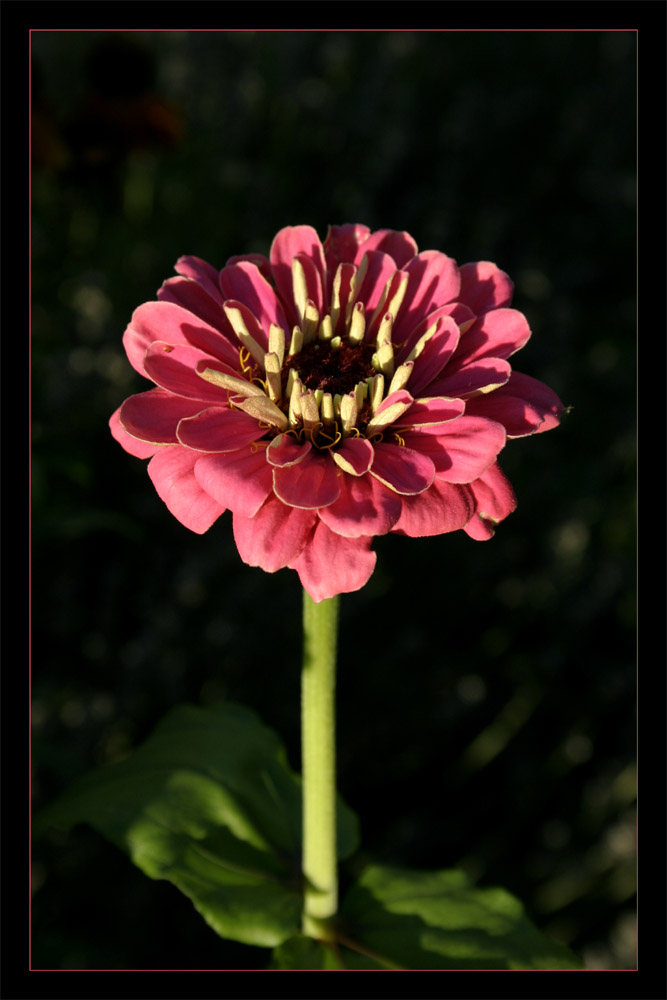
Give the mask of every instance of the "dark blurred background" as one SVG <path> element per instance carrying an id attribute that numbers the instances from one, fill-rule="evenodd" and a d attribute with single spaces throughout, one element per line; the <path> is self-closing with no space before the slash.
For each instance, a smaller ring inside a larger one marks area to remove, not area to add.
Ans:
<path id="1" fill-rule="evenodd" d="M 299 768 L 300 585 L 295 572 L 270 576 L 240 563 L 227 514 L 202 538 L 186 531 L 159 501 L 140 461 L 125 454 L 109 435 L 107 419 L 126 396 L 147 387 L 123 356 L 121 337 L 135 307 L 152 298 L 180 254 L 196 254 L 221 267 L 230 255 L 267 250 L 276 231 L 285 225 L 357 222 L 411 232 L 421 249 L 441 249 L 459 262 L 492 259 L 516 281 L 514 305 L 527 315 L 534 334 L 515 367 L 550 384 L 572 410 L 555 432 L 511 443 L 501 459 L 518 495 L 518 509 L 486 544 L 459 534 L 421 540 L 378 538 L 378 568 L 364 591 L 342 597 L 339 681 L 339 788 L 361 817 L 365 848 L 343 870 L 344 883 L 368 860 L 425 868 L 462 866 L 480 886 L 502 885 L 522 899 L 537 926 L 580 952 L 590 970 L 635 967 L 634 459 L 635 441 L 635 34 L 630 31 L 544 32 L 37 32 L 32 33 L 33 695 L 35 806 L 49 802 L 83 771 L 127 755 L 175 703 L 235 699 L 253 708 L 284 737 L 292 766 Z M 220 940 L 172 885 L 151 881 L 90 828 L 49 835 L 34 848 L 33 968 L 263 968 L 269 953 Z"/>

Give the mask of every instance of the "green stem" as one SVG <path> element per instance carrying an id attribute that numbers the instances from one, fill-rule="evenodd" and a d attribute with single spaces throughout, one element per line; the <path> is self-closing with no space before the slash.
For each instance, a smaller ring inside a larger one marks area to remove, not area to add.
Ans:
<path id="1" fill-rule="evenodd" d="M 303 871 L 306 883 L 304 899 L 303 934 L 323 940 L 332 940 L 331 922 L 337 910 L 336 793 L 335 756 L 335 677 L 338 613 L 339 600 L 337 596 L 316 604 L 304 590 L 303 616 L 304 626 L 304 653 L 302 677 L 302 760 L 303 782 Z"/>

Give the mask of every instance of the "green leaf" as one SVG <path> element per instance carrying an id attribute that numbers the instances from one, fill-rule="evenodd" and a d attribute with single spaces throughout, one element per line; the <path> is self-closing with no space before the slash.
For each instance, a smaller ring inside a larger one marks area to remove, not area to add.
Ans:
<path id="1" fill-rule="evenodd" d="M 462 970 L 579 969 L 582 965 L 566 948 L 547 939 L 528 919 L 520 902 L 504 890 L 495 888 L 481 889 L 472 886 L 463 871 L 419 871 L 375 866 L 367 869 L 348 895 L 342 908 L 343 931 L 338 938 L 343 943 L 354 943 L 358 950 L 372 955 L 374 960 L 397 964 L 385 966 L 412 970 L 431 969 L 458 969 Z"/>
<path id="2" fill-rule="evenodd" d="M 206 709 L 182 705 L 168 714 L 152 735 L 130 758 L 85 776 L 34 821 L 37 835 L 49 825 L 68 827 L 78 822 L 87 822 L 128 853 L 136 865 L 151 878 L 169 880 L 190 898 L 199 912 L 220 936 L 259 946 L 272 947 L 299 933 L 301 921 L 301 780 L 288 766 L 284 747 L 275 733 L 263 725 L 254 713 L 241 706 L 227 703 Z M 338 817 L 338 851 L 341 858 L 351 854 L 358 844 L 357 820 L 353 813 L 339 800 Z"/>

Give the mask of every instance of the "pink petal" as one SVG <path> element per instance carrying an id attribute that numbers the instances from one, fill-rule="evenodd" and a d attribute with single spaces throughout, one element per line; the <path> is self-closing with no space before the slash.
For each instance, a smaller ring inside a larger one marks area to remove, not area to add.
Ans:
<path id="1" fill-rule="evenodd" d="M 285 505 L 275 497 L 269 497 L 255 516 L 250 518 L 235 513 L 233 519 L 234 538 L 241 558 L 247 565 L 260 567 L 268 572 L 274 572 L 289 565 L 298 558 L 310 534 L 317 517 L 315 511 L 307 511 Z"/>
<path id="2" fill-rule="evenodd" d="M 268 462 L 273 466 L 282 468 L 293 466 L 302 461 L 313 447 L 309 441 L 298 442 L 293 435 L 285 433 L 279 435 L 272 440 L 268 447 L 266 457 Z"/>
<path id="3" fill-rule="evenodd" d="M 221 294 L 217 288 L 215 297 L 194 280 L 182 277 L 177 277 L 166 280 L 157 293 L 159 301 L 170 302 L 184 308 L 209 326 L 223 333 L 225 337 L 230 338 L 231 330 L 222 308 L 223 299 Z"/>
<path id="4" fill-rule="evenodd" d="M 476 540 L 486 540 L 493 536 L 496 524 L 508 516 L 516 507 L 516 499 L 511 485 L 496 462 L 477 480 L 470 485 L 476 502 L 476 512 L 464 529 L 468 535 Z"/>
<path id="5" fill-rule="evenodd" d="M 440 320 L 444 317 L 451 317 L 458 328 L 458 337 L 460 338 L 462 327 L 466 329 L 473 323 L 476 317 L 468 308 L 460 303 L 448 303 L 437 308 L 424 317 L 402 341 L 396 345 L 395 357 L 397 365 L 402 363 L 424 334 Z"/>
<path id="6" fill-rule="evenodd" d="M 492 386 L 500 387 L 509 380 L 512 368 L 508 362 L 497 358 L 483 358 L 461 366 L 458 370 L 452 370 L 450 374 L 444 373 L 429 386 L 429 392 L 454 397 L 462 397 Z M 456 358 L 448 368 L 456 369 Z"/>
<path id="7" fill-rule="evenodd" d="M 359 224 L 346 224 L 338 226 L 329 226 L 324 245 L 324 250 L 328 268 L 330 281 L 336 271 L 339 263 L 353 263 L 357 258 L 358 249 L 366 242 L 370 233 L 369 227 Z"/>
<path id="8" fill-rule="evenodd" d="M 402 498 L 402 509 L 400 517 L 393 528 L 393 532 L 413 537 L 435 536 L 463 528 L 474 513 L 475 505 L 469 486 L 446 483 L 436 478 L 430 488 L 417 496 Z"/>
<path id="9" fill-rule="evenodd" d="M 241 318 L 248 332 L 264 351 L 268 351 L 268 335 L 269 325 L 265 329 L 251 309 L 240 300 L 230 298 L 225 301 L 225 306 L 229 309 L 239 310 Z M 238 343 L 241 343 L 235 332 L 234 337 Z"/>
<path id="10" fill-rule="evenodd" d="M 429 456 L 434 465 L 437 477 L 451 483 L 469 483 L 477 479 L 493 462 L 506 443 L 506 429 L 500 424 L 490 420 L 465 414 L 452 422 L 432 427 L 425 427 L 402 434 L 407 446 Z"/>
<path id="11" fill-rule="evenodd" d="M 455 362 L 460 365 L 482 358 L 489 357 L 506 359 L 525 345 L 532 335 L 525 316 L 516 310 L 508 308 L 499 308 L 480 316 L 470 329 L 462 336 L 455 357 Z"/>
<path id="12" fill-rule="evenodd" d="M 359 249 L 355 262 L 359 262 L 364 253 L 377 250 L 391 256 L 395 265 L 394 269 L 403 267 L 418 254 L 418 248 L 414 238 L 407 233 L 385 229 L 373 232 Z"/>
<path id="13" fill-rule="evenodd" d="M 459 329 L 453 318 L 449 316 L 442 316 L 436 321 L 437 327 L 435 332 L 425 344 L 421 353 L 414 361 L 413 369 L 408 383 L 409 389 L 413 396 L 417 396 L 428 387 L 428 395 L 453 395 L 444 391 L 431 392 L 430 387 L 440 374 L 452 356 L 459 341 Z"/>
<path id="14" fill-rule="evenodd" d="M 467 409 L 464 401 L 458 399 L 435 397 L 415 400 L 410 408 L 397 422 L 397 427 L 417 428 L 418 427 L 444 423 L 457 418 Z"/>
<path id="15" fill-rule="evenodd" d="M 200 457 L 195 466 L 195 477 L 204 490 L 215 500 L 234 513 L 249 518 L 253 517 L 272 492 L 273 480 L 271 469 L 266 460 L 266 447 L 261 445 L 256 448 L 244 448 L 232 453 L 221 455 L 211 455 Z"/>
<path id="16" fill-rule="evenodd" d="M 134 395 L 125 400 L 120 409 L 120 423 L 128 434 L 145 442 L 156 444 L 179 444 L 175 428 L 184 417 L 192 416 L 202 410 L 202 401 L 183 398 L 161 388 L 157 388 L 143 393 Z"/>
<path id="17" fill-rule="evenodd" d="M 179 258 L 174 268 L 177 273 L 198 283 L 214 298 L 219 297 L 218 280 L 218 270 L 209 263 L 200 258 L 190 255 L 186 255 Z"/>
<path id="18" fill-rule="evenodd" d="M 181 327 L 181 322 L 185 317 L 192 321 L 192 314 L 171 303 L 161 302 L 150 302 L 139 306 L 134 312 L 123 337 L 123 343 L 128 358 L 135 370 L 145 377 L 144 362 L 147 349 L 153 342 L 166 340 L 174 344 L 189 344 Z"/>
<path id="19" fill-rule="evenodd" d="M 277 497 L 287 505 L 302 509 L 315 509 L 332 504 L 338 497 L 340 491 L 338 469 L 329 455 L 311 452 L 299 464 L 285 468 L 273 468 L 274 490 Z"/>
<path id="20" fill-rule="evenodd" d="M 510 379 L 505 385 L 486 396 L 475 397 L 467 402 L 466 412 L 489 417 L 504 424 L 510 437 L 519 437 L 534 433 L 540 433 L 558 426 L 562 414 L 565 408 L 556 394 L 545 384 L 531 377 L 518 372 L 512 372 Z"/>
<path id="21" fill-rule="evenodd" d="M 146 353 L 144 364 L 145 373 L 160 387 L 170 392 L 191 399 L 196 399 L 214 405 L 224 405 L 227 401 L 227 391 L 208 382 L 196 373 L 195 366 L 198 362 L 204 362 L 208 366 L 225 372 L 238 378 L 238 372 L 220 362 L 213 363 L 209 355 L 190 345 L 177 345 L 157 342 L 150 345 Z"/>
<path id="22" fill-rule="evenodd" d="M 396 266 L 394 260 L 389 255 L 375 251 L 367 251 L 364 245 L 364 256 L 368 256 L 368 264 L 366 273 L 355 300 L 363 303 L 367 322 L 371 319 L 381 299 L 387 283 L 396 272 Z"/>
<path id="23" fill-rule="evenodd" d="M 435 467 L 429 457 L 409 447 L 403 447 L 385 442 L 374 445 L 375 456 L 370 473 L 395 492 L 404 495 L 411 495 L 420 493 L 432 484 L 435 474 Z"/>
<path id="24" fill-rule="evenodd" d="M 158 494 L 169 510 L 184 526 L 198 534 L 203 534 L 226 509 L 218 503 L 205 492 L 195 478 L 193 469 L 200 456 L 184 448 L 177 446 L 162 449 L 152 458 L 148 465 L 148 472 Z"/>
<path id="25" fill-rule="evenodd" d="M 326 279 L 326 267 L 323 248 L 318 235 L 312 227 L 305 225 L 293 227 L 286 227 L 279 231 L 272 243 L 270 254 L 271 267 L 275 283 L 282 300 L 286 305 L 290 326 L 298 322 L 298 316 L 294 304 L 292 277 L 292 260 L 301 253 L 311 260 L 319 274 L 323 287 Z"/>
<path id="26" fill-rule="evenodd" d="M 288 331 L 287 318 L 274 290 L 255 265 L 248 262 L 241 262 L 224 268 L 220 274 L 220 287 L 226 299 L 238 300 L 254 315 L 264 331 L 265 337 L 262 346 L 266 346 L 266 340 L 272 323 Z"/>
<path id="27" fill-rule="evenodd" d="M 331 530 L 342 536 L 351 537 L 382 535 L 391 530 L 401 513 L 401 498 L 373 477 L 368 475 L 358 477 L 343 475 L 340 480 L 340 495 L 333 505 L 320 509 L 319 517 Z"/>
<path id="28" fill-rule="evenodd" d="M 395 337 L 399 342 L 410 334 L 413 328 L 431 312 L 440 307 L 457 299 L 460 285 L 458 268 L 454 260 L 437 251 L 425 251 L 412 259 L 403 270 L 409 275 L 406 293 L 394 327 Z"/>
<path id="29" fill-rule="evenodd" d="M 182 419 L 177 428 L 177 438 L 179 443 L 196 451 L 207 453 L 226 453 L 235 451 L 261 439 L 265 432 L 258 424 L 257 420 L 240 410 L 227 407 L 210 407 L 193 416 Z"/>
<path id="30" fill-rule="evenodd" d="M 121 446 L 125 451 L 134 456 L 140 458 L 148 458 L 155 454 L 160 450 L 160 446 L 155 446 L 136 439 L 127 433 L 120 423 L 120 406 L 115 412 L 110 419 L 109 424 L 112 436 Z"/>
<path id="31" fill-rule="evenodd" d="M 299 261 L 303 269 L 306 286 L 306 298 L 313 303 L 321 316 L 324 311 L 325 301 L 323 279 L 322 275 L 311 258 L 303 254 L 297 254 L 294 259 Z"/>
<path id="32" fill-rule="evenodd" d="M 350 476 L 362 476 L 370 470 L 374 457 L 374 450 L 370 441 L 362 438 L 350 437 L 342 441 L 337 447 L 334 453 L 334 459 Z M 335 456 L 339 456 L 338 461 Z"/>
<path id="33" fill-rule="evenodd" d="M 333 532 L 320 520 L 316 525 L 311 538 L 306 544 L 301 554 L 290 566 L 298 571 L 302 585 L 316 603 L 342 593 L 352 592 L 360 589 L 367 583 L 375 568 L 376 554 L 370 550 L 371 538 L 347 539 Z"/>
<path id="34" fill-rule="evenodd" d="M 509 305 L 511 301 L 513 292 L 513 284 L 508 275 L 497 267 L 494 263 L 484 261 L 462 265 L 460 269 L 461 285 L 459 296 L 460 300 L 470 307 L 475 314 L 479 316 L 493 309 Z"/>
<path id="35" fill-rule="evenodd" d="M 227 267 L 240 263 L 247 262 L 255 265 L 266 280 L 270 282 L 272 278 L 270 262 L 265 255 L 257 253 L 252 253 L 244 255 L 238 255 L 230 257 L 226 262 Z"/>

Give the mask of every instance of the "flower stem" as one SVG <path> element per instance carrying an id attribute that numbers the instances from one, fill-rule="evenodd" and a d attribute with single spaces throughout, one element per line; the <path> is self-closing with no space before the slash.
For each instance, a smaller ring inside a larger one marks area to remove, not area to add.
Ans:
<path id="1" fill-rule="evenodd" d="M 323 940 L 332 940 L 331 922 L 337 911 L 336 790 L 335 761 L 335 677 L 338 613 L 339 600 L 338 595 L 316 604 L 304 590 L 303 616 L 304 626 L 304 652 L 302 678 L 302 760 L 303 782 L 303 873 L 306 881 L 302 933 Z"/>

